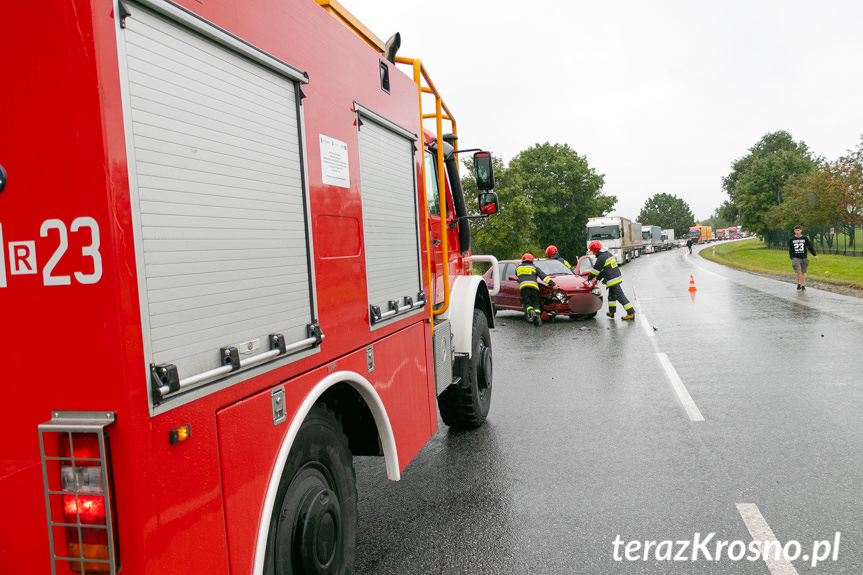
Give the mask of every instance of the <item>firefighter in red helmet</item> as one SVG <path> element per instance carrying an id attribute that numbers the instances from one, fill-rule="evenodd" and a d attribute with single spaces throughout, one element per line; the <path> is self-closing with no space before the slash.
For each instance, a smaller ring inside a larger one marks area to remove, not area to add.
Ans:
<path id="1" fill-rule="evenodd" d="M 554 245 L 550 245 L 545 249 L 546 256 L 550 259 L 554 259 L 560 262 L 565 265 L 568 269 L 572 270 L 571 264 L 562 257 Z"/>
<path id="2" fill-rule="evenodd" d="M 622 275 L 617 266 L 616 258 L 598 241 L 594 241 L 589 244 L 589 249 L 596 257 L 593 267 L 590 272 L 590 280 L 594 286 L 601 279 L 606 285 L 608 292 L 608 308 L 607 317 L 614 318 L 617 302 L 621 303 L 626 313 L 621 319 L 626 320 L 635 320 L 635 311 L 633 306 L 625 296 L 622 289 Z"/>
<path id="3" fill-rule="evenodd" d="M 541 325 L 541 314 L 542 312 L 539 300 L 539 289 L 538 282 L 541 281 L 551 287 L 556 287 L 556 284 L 541 270 L 536 267 L 533 255 L 529 253 L 525 253 L 522 257 L 522 261 L 515 271 L 518 279 L 520 296 L 525 307 L 525 315 L 527 320 L 537 326 Z"/>

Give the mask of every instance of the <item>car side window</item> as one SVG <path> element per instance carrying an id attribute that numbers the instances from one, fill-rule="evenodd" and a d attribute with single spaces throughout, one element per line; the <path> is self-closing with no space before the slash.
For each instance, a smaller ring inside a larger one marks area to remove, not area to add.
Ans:
<path id="1" fill-rule="evenodd" d="M 515 265 L 511 263 L 500 264 L 503 266 L 503 271 L 501 275 L 501 281 L 507 281 L 510 275 L 515 275 Z"/>
<path id="2" fill-rule="evenodd" d="M 589 272 L 592 268 L 592 264 L 590 258 L 585 257 L 580 261 L 578 269 L 578 274 L 580 275 L 585 272 Z"/>

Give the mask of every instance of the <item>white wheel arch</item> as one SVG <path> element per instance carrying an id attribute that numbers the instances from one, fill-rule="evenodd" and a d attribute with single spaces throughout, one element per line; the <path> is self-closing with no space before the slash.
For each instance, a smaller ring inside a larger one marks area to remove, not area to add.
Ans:
<path id="1" fill-rule="evenodd" d="M 278 453 L 272 475 L 270 477 L 259 525 L 254 561 L 253 571 L 254 575 L 262 575 L 263 571 L 270 522 L 274 509 L 276 496 L 289 453 L 301 426 L 311 409 L 326 390 L 339 383 L 345 382 L 351 385 L 361 396 L 368 406 L 374 418 L 380 436 L 389 480 L 396 481 L 400 480 L 400 471 L 397 450 L 393 431 L 383 402 L 369 381 L 355 372 L 339 371 L 331 374 L 320 381 L 304 399 L 292 421 Z"/>
<path id="2" fill-rule="evenodd" d="M 487 286 L 481 276 L 471 275 L 469 276 L 458 276 L 454 282 L 450 292 L 450 300 L 448 310 L 441 316 L 445 319 L 449 319 L 453 338 L 453 350 L 457 353 L 466 354 L 470 357 L 472 350 L 472 344 L 471 337 L 473 325 L 473 312 L 478 290 L 487 290 Z"/>

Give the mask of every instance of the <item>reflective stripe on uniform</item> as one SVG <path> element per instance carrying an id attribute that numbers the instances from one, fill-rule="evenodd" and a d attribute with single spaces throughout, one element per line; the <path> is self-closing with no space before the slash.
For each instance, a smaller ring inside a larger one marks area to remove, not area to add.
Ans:
<path id="1" fill-rule="evenodd" d="M 609 287 L 616 284 L 621 282 L 622 281 L 622 277 L 618 277 L 620 278 L 616 278 L 606 283 L 606 286 Z"/>
<path id="2" fill-rule="evenodd" d="M 525 287 L 529 286 L 534 288 L 538 290 L 538 284 L 534 282 L 530 281 L 524 281 L 519 285 L 519 289 L 523 289 Z"/>

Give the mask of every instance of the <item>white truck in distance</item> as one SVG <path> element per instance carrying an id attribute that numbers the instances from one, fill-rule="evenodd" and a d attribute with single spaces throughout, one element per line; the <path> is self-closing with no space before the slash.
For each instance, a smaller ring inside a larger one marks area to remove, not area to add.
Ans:
<path id="1" fill-rule="evenodd" d="M 662 232 L 661 228 L 658 226 L 644 225 L 642 228 L 642 244 L 644 253 L 653 253 L 662 251 L 663 247 Z"/>
<path id="2" fill-rule="evenodd" d="M 661 232 L 662 240 L 664 249 L 669 250 L 675 247 L 675 236 L 674 229 L 662 229 Z"/>
<path id="3" fill-rule="evenodd" d="M 630 259 L 639 257 L 644 252 L 642 234 L 642 223 L 633 220 L 630 225 L 633 248 L 631 257 Z"/>
<path id="4" fill-rule="evenodd" d="M 604 217 L 589 218 L 586 225 L 587 237 L 587 246 L 593 241 L 598 241 L 615 256 L 618 265 L 622 265 L 639 255 L 641 248 L 642 239 L 641 234 L 641 225 L 637 222 L 632 222 L 626 218 L 617 216 L 608 216 Z"/>

